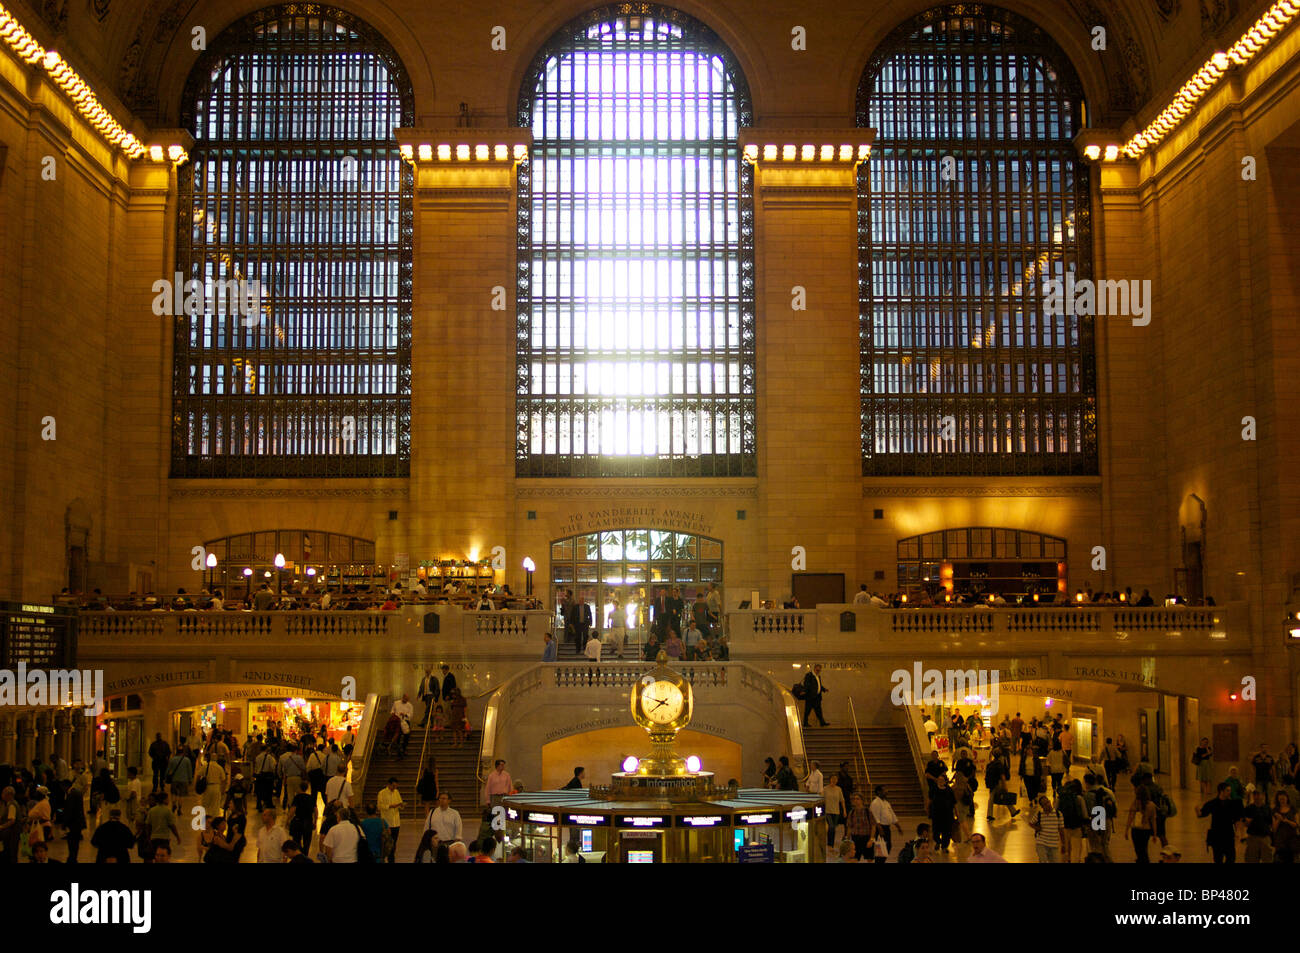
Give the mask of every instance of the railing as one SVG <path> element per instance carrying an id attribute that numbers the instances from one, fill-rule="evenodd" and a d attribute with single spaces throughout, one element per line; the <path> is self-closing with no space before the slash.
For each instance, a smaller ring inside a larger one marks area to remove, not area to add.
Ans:
<path id="1" fill-rule="evenodd" d="M 869 605 L 830 604 L 804 610 L 736 610 L 727 614 L 727 627 L 734 652 L 765 645 L 804 645 L 839 643 L 861 650 L 878 641 L 883 647 L 917 636 L 937 635 L 958 641 L 964 637 L 1025 643 L 1047 641 L 1069 635 L 1071 642 L 1120 643 L 1133 638 L 1154 639 L 1184 645 L 1248 647 L 1250 638 L 1248 606 L 1241 603 L 1214 607 L 1137 607 L 1109 604 L 1014 607 L 987 606 L 883 609 Z"/>
<path id="2" fill-rule="evenodd" d="M 415 605 L 392 611 L 364 610 L 300 610 L 253 612 L 240 610 L 196 611 L 83 612 L 79 614 L 79 641 L 84 643 L 189 642 L 369 641 L 399 639 L 492 644 L 505 647 L 534 648 L 528 643 L 548 628 L 550 616 L 546 611 L 490 611 L 463 610 L 458 607 Z M 438 632 L 426 631 L 426 617 L 436 614 Z"/>
<path id="3" fill-rule="evenodd" d="M 363 714 L 353 749 L 349 781 L 355 792 L 363 792 L 375 741 L 379 733 L 378 724 L 379 712 L 391 706 L 391 696 L 380 697 L 371 692 L 366 698 Z M 363 756 L 358 759 L 358 752 Z"/>
<path id="4" fill-rule="evenodd" d="M 593 662 L 586 664 L 563 664 L 547 663 L 549 672 L 553 673 L 555 686 L 563 688 L 572 687 L 632 687 L 649 670 L 645 662 Z M 674 670 L 688 680 L 694 688 L 715 687 L 724 687 L 728 684 L 727 663 L 723 662 L 710 663 L 706 662 L 674 666 Z"/>
<path id="5" fill-rule="evenodd" d="M 868 767 L 863 747 L 853 699 L 850 695 L 847 700 L 851 724 L 857 748 L 857 758 L 862 770 L 863 792 L 870 792 L 872 788 Z"/>

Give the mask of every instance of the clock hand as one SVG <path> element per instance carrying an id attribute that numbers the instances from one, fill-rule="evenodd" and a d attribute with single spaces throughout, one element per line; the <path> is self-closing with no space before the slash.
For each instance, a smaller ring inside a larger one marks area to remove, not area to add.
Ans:
<path id="1" fill-rule="evenodd" d="M 656 703 L 652 711 L 666 704 L 668 699 L 655 699 Z"/>

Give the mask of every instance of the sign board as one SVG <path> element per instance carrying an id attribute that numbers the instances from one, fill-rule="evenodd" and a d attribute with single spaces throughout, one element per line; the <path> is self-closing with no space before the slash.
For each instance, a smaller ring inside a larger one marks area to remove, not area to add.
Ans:
<path id="1" fill-rule="evenodd" d="M 28 668 L 50 668 L 69 669 L 75 667 L 77 622 L 77 610 L 68 607 L 12 602 L 0 602 L 0 667 L 13 670 L 20 663 L 25 663 Z"/>
<path id="2" fill-rule="evenodd" d="M 742 847 L 739 851 L 739 863 L 774 863 L 774 845 L 770 844 L 753 844 Z"/>

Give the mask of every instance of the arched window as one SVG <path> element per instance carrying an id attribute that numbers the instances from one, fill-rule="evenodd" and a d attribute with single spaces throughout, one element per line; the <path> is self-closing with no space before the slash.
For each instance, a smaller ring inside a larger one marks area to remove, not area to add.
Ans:
<path id="1" fill-rule="evenodd" d="M 182 103 L 182 122 L 196 138 L 190 162 L 180 168 L 177 266 L 182 283 L 203 283 L 202 304 L 176 316 L 172 476 L 401 476 L 409 472 L 412 227 L 413 172 L 401 161 L 392 130 L 413 122 L 413 94 L 397 56 L 379 35 L 349 14 L 323 7 L 295 5 L 258 11 L 222 32 L 191 73 Z"/>
<path id="2" fill-rule="evenodd" d="M 594 11 L 569 24 L 539 53 L 521 87 L 518 122 L 534 132 L 533 155 L 518 172 L 517 474 L 521 476 L 735 476 L 755 473 L 754 303 L 752 173 L 741 161 L 737 130 L 751 121 L 747 85 L 731 54 L 709 29 L 676 11 L 632 3 Z"/>
<path id="3" fill-rule="evenodd" d="M 1071 141 L 1084 122 L 1080 84 L 1063 52 L 1040 28 L 1013 13 L 979 4 L 934 9 L 902 25 L 885 42 L 864 71 L 858 94 L 858 125 L 877 129 L 873 159 L 859 173 L 860 316 L 863 474 L 1084 474 L 1097 472 L 1092 318 L 1048 315 L 1042 306 L 1043 283 L 1073 271 L 1078 279 L 1092 276 L 1087 173 Z"/>

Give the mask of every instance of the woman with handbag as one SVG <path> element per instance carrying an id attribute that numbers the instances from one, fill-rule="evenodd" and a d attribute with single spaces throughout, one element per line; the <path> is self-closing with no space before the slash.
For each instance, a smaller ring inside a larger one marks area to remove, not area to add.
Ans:
<path id="1" fill-rule="evenodd" d="M 1203 737 L 1198 746 L 1193 750 L 1191 760 L 1196 769 L 1196 776 L 1200 784 L 1202 797 L 1208 797 L 1211 791 L 1213 764 L 1212 755 L 1213 751 L 1208 738 Z"/>
<path id="2" fill-rule="evenodd" d="M 1150 797 L 1149 789 L 1144 785 L 1140 785 L 1135 788 L 1134 800 L 1129 810 L 1124 833 L 1127 840 L 1131 838 L 1136 856 L 1136 864 L 1150 863 L 1148 845 L 1155 831 L 1157 816 L 1157 807 Z"/>

